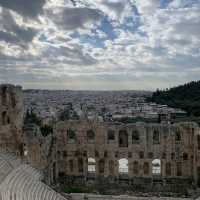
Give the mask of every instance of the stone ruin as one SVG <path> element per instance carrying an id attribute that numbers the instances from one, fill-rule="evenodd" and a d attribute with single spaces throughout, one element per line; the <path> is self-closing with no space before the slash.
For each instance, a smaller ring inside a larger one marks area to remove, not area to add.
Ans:
<path id="1" fill-rule="evenodd" d="M 2 153 L 2 151 L 11 152 L 16 152 L 17 155 L 22 155 L 23 153 L 23 135 L 22 131 L 23 123 L 23 94 L 22 89 L 20 86 L 6 85 L 0 85 L 0 149 Z"/>
<path id="2" fill-rule="evenodd" d="M 28 150 L 32 150 L 33 144 L 41 146 L 42 143 L 36 144 L 34 140 L 31 144 L 30 142 L 31 138 L 27 141 L 27 137 L 24 137 L 23 130 L 23 97 L 22 88 L 18 86 L 8 85 L 0 85 L 0 199 L 3 200 L 65 200 L 67 199 L 50 188 L 50 187 L 43 183 L 44 179 L 44 173 L 33 167 L 29 164 L 37 163 L 37 167 L 39 162 L 41 159 L 40 153 L 38 157 L 36 152 L 33 151 L 32 156 L 35 152 L 34 159 L 32 157 L 26 158 L 27 147 L 28 145 Z"/>
<path id="3" fill-rule="evenodd" d="M 200 130 L 198 124 L 191 122 L 182 122 L 173 124 L 165 123 L 149 124 L 151 123 L 142 123 L 128 124 L 82 120 L 60 121 L 55 124 L 53 134 L 44 138 L 35 124 L 23 125 L 23 93 L 21 87 L 10 85 L 0 85 L 0 92 L 0 199 L 6 200 L 37 199 L 66 199 L 41 182 L 44 182 L 49 185 L 56 184 L 65 184 L 77 186 L 94 186 L 100 190 L 109 192 L 122 194 L 128 191 L 139 191 L 143 192 L 156 191 L 168 191 L 177 192 L 181 191 L 185 192 L 189 188 L 196 188 L 200 187 Z M 87 196 L 86 199 L 95 199 L 95 197 Z M 44 176 L 40 175 L 39 170 Z M 104 197 L 97 199 L 106 199 Z"/>
<path id="4" fill-rule="evenodd" d="M 188 188 L 200 186 L 200 130 L 198 124 L 191 122 L 186 122 L 171 124 L 153 124 L 141 123 L 129 124 L 82 121 L 65 121 L 56 123 L 54 131 L 55 143 L 54 142 L 50 171 L 50 177 L 52 182 L 59 180 L 71 184 L 78 184 L 91 182 L 100 186 L 104 185 L 106 189 L 114 190 L 114 187 L 118 191 L 124 187 L 124 191 L 128 189 L 135 190 L 138 188 L 142 191 L 171 191 L 178 192 Z"/>

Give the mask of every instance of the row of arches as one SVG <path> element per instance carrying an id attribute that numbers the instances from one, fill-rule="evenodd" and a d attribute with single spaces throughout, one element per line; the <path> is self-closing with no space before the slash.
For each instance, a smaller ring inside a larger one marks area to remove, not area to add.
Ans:
<path id="1" fill-rule="evenodd" d="M 128 147 L 129 143 L 129 132 L 128 134 L 127 130 L 119 130 L 118 139 L 119 147 Z M 71 128 L 67 130 L 67 137 L 68 143 L 75 143 L 76 139 L 77 139 L 76 132 L 72 129 Z M 139 131 L 137 130 L 133 130 L 132 133 L 132 144 L 139 144 L 141 139 L 140 136 L 141 138 Z M 107 142 L 108 144 L 114 142 L 116 138 L 116 135 L 114 130 L 110 129 L 107 132 Z M 94 143 L 95 139 L 95 132 L 91 129 L 86 131 L 86 135 L 88 143 Z M 154 130 L 152 136 L 153 144 L 159 144 L 160 142 L 160 133 L 158 130 Z M 175 141 L 181 141 L 181 133 L 180 131 L 176 131 L 175 136 Z"/>
<path id="2" fill-rule="evenodd" d="M 170 162 L 166 162 L 164 165 L 166 166 L 162 166 L 161 161 L 160 159 L 155 159 L 151 162 L 145 162 L 141 165 L 142 164 L 137 161 L 135 161 L 131 163 L 129 163 L 128 159 L 124 158 L 117 160 L 118 163 L 116 165 L 115 161 L 111 160 L 108 161 L 108 171 L 110 175 L 116 175 L 116 173 L 124 175 L 128 175 L 130 170 L 130 173 L 136 176 L 140 175 L 141 177 L 141 171 L 143 175 L 148 176 L 152 175 L 153 176 L 161 176 L 162 174 L 162 167 L 164 167 L 166 176 L 171 176 L 173 175 L 178 176 L 182 176 L 182 163 L 178 162 L 174 165 L 173 163 L 173 166 Z M 105 172 L 105 167 L 106 161 L 102 159 L 101 159 L 97 161 L 95 160 L 96 159 L 91 157 L 87 159 L 87 173 L 90 174 L 102 174 L 102 176 Z M 78 158 L 78 172 L 80 173 L 84 173 L 85 171 L 85 166 L 84 162 L 85 162 L 82 158 Z M 68 161 L 68 165 L 69 173 L 75 172 L 75 164 L 73 159 L 72 159 Z M 172 173 L 174 169 L 175 166 L 175 170 L 176 174 Z M 65 170 L 62 166 L 61 171 Z M 117 172 L 116 170 L 116 166 L 118 167 Z"/>
<path id="3" fill-rule="evenodd" d="M 97 169 L 97 163 L 98 165 L 98 169 L 100 174 L 103 174 L 105 170 L 105 161 L 102 159 L 98 161 L 98 164 L 95 159 L 95 158 L 90 157 L 87 161 L 87 172 L 92 174 L 96 173 Z M 129 163 L 128 159 L 124 158 L 118 160 L 118 173 L 121 174 L 128 174 L 130 169 L 129 168 Z M 151 164 L 152 164 L 152 175 L 161 175 L 161 161 L 158 159 L 154 159 Z M 132 165 L 133 174 L 137 175 L 139 174 L 140 166 L 138 161 L 134 161 Z M 114 161 L 113 160 L 109 160 L 108 164 L 108 168 L 109 174 L 114 174 L 115 167 L 116 165 Z M 144 162 L 143 166 L 144 174 L 145 175 L 149 175 L 150 173 L 150 169 L 149 162 Z M 84 171 L 84 162 L 82 158 L 79 158 L 78 161 L 78 172 L 80 172 L 80 173 Z M 69 160 L 69 170 L 72 172 L 74 169 L 73 170 L 74 166 L 73 160 Z M 171 175 L 171 173 L 168 173 L 166 174 Z M 168 172 L 169 172 L 169 165 L 168 167 Z"/>

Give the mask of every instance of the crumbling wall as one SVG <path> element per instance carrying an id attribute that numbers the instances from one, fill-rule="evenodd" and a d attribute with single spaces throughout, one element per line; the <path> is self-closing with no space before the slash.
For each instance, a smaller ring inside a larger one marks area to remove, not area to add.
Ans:
<path id="1" fill-rule="evenodd" d="M 22 89 L 20 86 L 8 85 L 0 85 L 0 151 L 7 152 L 16 152 L 16 154 L 21 155 L 23 152 L 23 137 L 22 133 L 23 121 L 23 96 Z"/>
<path id="2" fill-rule="evenodd" d="M 25 124 L 23 129 L 24 141 L 25 146 L 24 147 L 24 160 L 25 160 L 32 166 L 38 169 L 44 169 L 47 167 L 48 161 L 47 161 L 50 143 L 50 137 L 43 137 L 40 131 L 40 127 L 35 124 Z"/>
<path id="3" fill-rule="evenodd" d="M 197 168 L 199 165 L 199 153 L 197 139 L 199 132 L 199 128 L 197 124 L 190 122 L 171 124 L 151 124 L 141 123 L 131 124 L 109 123 L 85 121 L 66 121 L 57 123 L 54 132 L 56 139 L 56 144 L 54 145 L 53 164 L 51 171 L 55 180 L 64 177 L 68 177 L 68 181 L 74 179 L 82 177 L 86 180 L 96 180 L 104 178 L 120 183 L 124 183 L 130 185 L 155 185 L 157 188 L 159 185 L 184 184 L 197 184 Z M 120 161 L 127 162 L 127 166 L 120 166 Z M 93 167 L 89 160 L 94 159 Z"/>

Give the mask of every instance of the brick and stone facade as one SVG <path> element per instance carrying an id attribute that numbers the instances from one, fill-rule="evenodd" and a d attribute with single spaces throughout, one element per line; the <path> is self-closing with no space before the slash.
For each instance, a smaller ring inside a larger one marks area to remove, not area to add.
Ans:
<path id="1" fill-rule="evenodd" d="M 72 177 L 92 179 L 106 178 L 123 182 L 123 180 L 129 184 L 143 184 L 147 183 L 151 185 L 157 182 L 164 185 L 181 183 L 185 183 L 191 185 L 199 185 L 200 181 L 200 133 L 198 125 L 192 122 L 186 122 L 171 124 L 152 124 L 142 123 L 130 124 L 110 123 L 90 121 L 66 121 L 57 123 L 54 132 L 55 141 L 52 156 L 51 178 L 55 180 L 61 177 Z M 121 161 L 126 164 L 120 164 Z"/>

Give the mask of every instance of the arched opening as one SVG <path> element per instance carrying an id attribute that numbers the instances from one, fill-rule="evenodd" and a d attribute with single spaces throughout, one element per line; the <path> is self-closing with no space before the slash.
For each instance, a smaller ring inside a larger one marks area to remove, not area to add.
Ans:
<path id="1" fill-rule="evenodd" d="M 88 173 L 95 173 L 96 171 L 96 162 L 94 158 L 88 158 Z"/>
<path id="2" fill-rule="evenodd" d="M 141 151 L 139 153 L 139 158 L 142 159 L 144 158 L 144 153 L 145 152 Z"/>
<path id="3" fill-rule="evenodd" d="M 160 135 L 158 130 L 154 130 L 153 133 L 153 144 L 159 144 L 160 142 Z"/>
<path id="4" fill-rule="evenodd" d="M 69 168 L 70 172 L 73 172 L 74 168 L 74 164 L 73 160 L 69 160 Z"/>
<path id="5" fill-rule="evenodd" d="M 70 129 L 68 129 L 67 132 L 67 139 L 68 143 L 75 143 L 76 139 L 76 135 L 74 130 Z"/>
<path id="6" fill-rule="evenodd" d="M 115 131 L 113 130 L 108 130 L 107 135 L 107 139 L 108 145 L 111 141 L 112 143 L 115 139 Z"/>
<path id="7" fill-rule="evenodd" d="M 2 125 L 6 125 L 6 120 L 7 122 L 6 117 L 7 114 L 5 110 L 2 114 Z"/>
<path id="8" fill-rule="evenodd" d="M 132 144 L 138 144 L 140 141 L 139 131 L 138 130 L 134 130 L 132 133 Z"/>
<path id="9" fill-rule="evenodd" d="M 182 176 L 182 163 L 181 162 L 177 162 L 176 167 L 177 165 L 177 172 L 176 170 L 177 176 Z"/>
<path id="10" fill-rule="evenodd" d="M 109 174 L 113 175 L 114 173 L 114 162 L 115 161 L 111 160 L 109 162 Z"/>
<path id="11" fill-rule="evenodd" d="M 128 147 L 128 134 L 126 130 L 120 130 L 119 133 L 119 147 Z"/>
<path id="12" fill-rule="evenodd" d="M 88 130 L 87 133 L 87 140 L 89 143 L 93 143 L 95 139 L 95 134 L 93 130 Z"/>
<path id="13" fill-rule="evenodd" d="M 197 142 L 198 150 L 200 150 L 200 135 L 197 135 Z"/>
<path id="14" fill-rule="evenodd" d="M 184 152 L 183 155 L 183 160 L 188 160 L 188 154 Z"/>
<path id="15" fill-rule="evenodd" d="M 152 161 L 152 174 L 155 175 L 161 175 L 161 160 L 160 159 L 156 159 Z"/>
<path id="16" fill-rule="evenodd" d="M 144 175 L 148 175 L 149 173 L 149 163 L 148 162 L 144 162 L 143 168 L 144 174 Z"/>
<path id="17" fill-rule="evenodd" d="M 7 124 L 10 124 L 10 119 L 8 115 L 7 120 Z"/>
<path id="18" fill-rule="evenodd" d="M 99 173 L 102 174 L 104 173 L 104 169 L 105 163 L 103 159 L 102 158 L 99 162 Z"/>
<path id="19" fill-rule="evenodd" d="M 128 167 L 128 160 L 125 158 L 121 159 L 119 161 L 119 173 L 122 174 L 128 174 L 128 170 L 129 172 Z"/>
<path id="20" fill-rule="evenodd" d="M 78 169 L 79 173 L 83 173 L 83 167 L 84 169 L 83 164 L 83 160 L 84 159 L 80 158 L 78 160 Z"/>
<path id="21" fill-rule="evenodd" d="M 134 175 L 138 175 L 139 171 L 139 165 L 137 161 L 134 161 L 133 164 L 133 173 Z"/>
<path id="22" fill-rule="evenodd" d="M 175 134 L 175 141 L 178 141 L 176 142 L 181 141 L 181 133 L 178 129 Z"/>
<path id="23" fill-rule="evenodd" d="M 200 186 L 200 167 L 197 167 L 197 184 L 199 188 Z"/>
<path id="24" fill-rule="evenodd" d="M 95 157 L 98 158 L 99 157 L 99 153 L 96 149 L 95 151 Z"/>
<path id="25" fill-rule="evenodd" d="M 166 165 L 166 176 L 171 176 L 171 163 L 167 162 Z"/>

